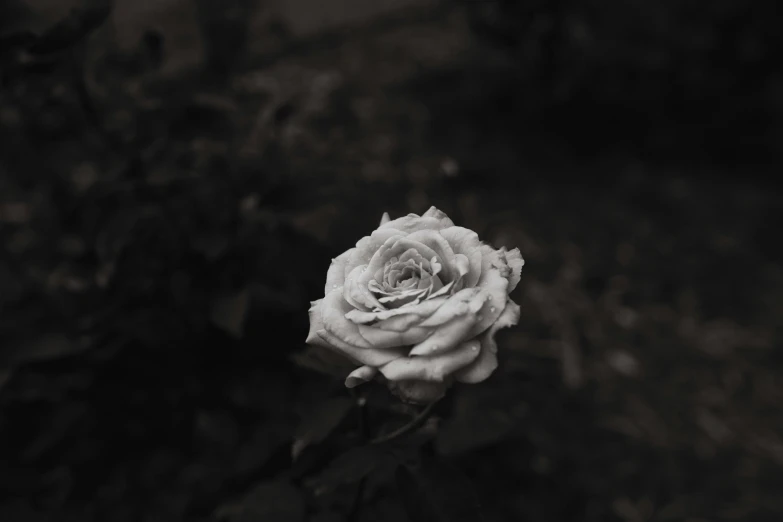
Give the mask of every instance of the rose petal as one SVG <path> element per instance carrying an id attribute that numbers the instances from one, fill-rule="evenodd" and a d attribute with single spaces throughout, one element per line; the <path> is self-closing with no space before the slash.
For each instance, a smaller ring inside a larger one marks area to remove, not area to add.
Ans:
<path id="1" fill-rule="evenodd" d="M 476 314 L 481 304 L 475 299 L 480 293 L 480 289 L 476 288 L 472 288 L 463 290 L 454 294 L 428 318 L 420 323 L 420 326 L 430 328 L 442 325 L 458 317 L 471 313 L 471 302 Z"/>
<path id="2" fill-rule="evenodd" d="M 463 254 L 455 254 L 454 259 L 454 265 L 457 269 L 458 275 L 460 277 L 465 276 L 470 270 L 470 262 L 468 257 Z"/>
<path id="3" fill-rule="evenodd" d="M 430 262 L 426 259 L 415 249 L 411 248 L 402 253 L 399 258 L 398 262 L 404 263 L 409 261 L 413 261 L 416 265 L 416 266 L 420 266 L 427 271 L 431 271 Z"/>
<path id="4" fill-rule="evenodd" d="M 498 329 L 509 327 L 518 323 L 520 315 L 520 307 L 512 301 L 508 300 L 507 304 L 495 323 L 491 326 L 489 330 L 482 335 L 480 340 L 481 346 L 480 354 L 476 360 L 454 374 L 456 379 L 461 382 L 468 383 L 477 383 L 482 381 L 489 377 L 498 366 L 497 357 L 497 344 L 495 340 L 495 335 Z"/>
<path id="5" fill-rule="evenodd" d="M 401 349 L 367 349 L 354 346 L 346 343 L 326 330 L 319 330 L 317 334 L 325 344 L 321 344 L 351 359 L 357 364 L 378 367 L 398 358 L 405 356 L 405 350 Z"/>
<path id="6" fill-rule="evenodd" d="M 453 226 L 439 231 L 440 235 L 446 239 L 452 248 L 454 252 L 465 255 L 469 260 L 470 269 L 464 277 L 466 289 L 475 286 L 481 274 L 482 261 L 481 244 L 477 234 L 473 231 L 462 227 Z"/>
<path id="7" fill-rule="evenodd" d="M 440 258 L 434 250 L 428 246 L 410 237 L 412 236 L 408 236 L 397 239 L 391 249 L 392 252 L 399 252 L 413 249 L 421 255 L 423 259 L 428 260 L 429 265 L 432 265 L 432 259 L 435 258 L 437 262 Z"/>
<path id="8" fill-rule="evenodd" d="M 431 329 L 417 327 L 413 327 L 401 332 L 389 331 L 362 324 L 355 325 L 361 336 L 374 347 L 380 349 L 395 349 L 400 347 L 413 345 L 423 341 L 426 337 L 432 333 Z"/>
<path id="9" fill-rule="evenodd" d="M 467 366 L 479 356 L 479 341 L 471 340 L 463 343 L 450 353 L 431 356 L 407 357 L 397 359 L 381 367 L 380 372 L 388 379 L 394 381 L 414 379 L 428 381 L 441 382 L 456 371 Z"/>
<path id="10" fill-rule="evenodd" d="M 399 230 L 406 233 L 414 232 L 418 230 L 438 230 L 449 227 L 454 225 L 453 221 L 446 216 L 446 214 L 432 206 L 425 214 L 421 216 L 411 213 L 406 216 L 392 220 L 383 224 L 378 228 L 391 228 Z"/>
<path id="11" fill-rule="evenodd" d="M 421 216 L 426 218 L 429 217 L 434 218 L 440 220 L 444 227 L 453 226 L 454 224 L 452 220 L 448 217 L 446 213 L 438 209 L 434 206 L 432 206 Z"/>
<path id="12" fill-rule="evenodd" d="M 446 300 L 446 298 L 428 300 L 413 306 L 409 306 L 402 308 L 386 310 L 378 312 L 366 312 L 358 310 L 353 310 L 347 313 L 345 317 L 357 324 L 363 324 L 380 321 L 373 326 L 378 328 L 396 331 L 400 331 L 412 326 L 412 322 L 418 322 L 434 313 Z"/>
<path id="13" fill-rule="evenodd" d="M 410 356 L 427 356 L 450 352 L 461 343 L 465 341 L 466 337 L 476 321 L 476 315 L 468 313 L 456 318 L 442 326 L 436 329 L 432 335 L 420 343 L 414 346 L 409 353 Z"/>
<path id="14" fill-rule="evenodd" d="M 337 257 L 333 259 L 327 273 L 325 288 L 325 295 L 331 291 L 343 285 L 345 280 L 345 268 L 351 255 L 355 249 L 350 249 Z"/>
<path id="15" fill-rule="evenodd" d="M 504 253 L 484 245 L 482 249 L 483 256 L 482 261 L 482 271 L 477 286 L 482 294 L 482 307 L 477 313 L 481 316 L 471 332 L 471 336 L 477 335 L 491 326 L 497 319 L 505 308 L 508 297 L 508 280 L 502 274 L 508 274 L 510 270 L 505 263 Z"/>
<path id="16" fill-rule="evenodd" d="M 378 299 L 389 308 L 401 308 L 409 305 L 418 304 L 424 297 L 427 291 L 414 288 L 408 288 L 410 289 L 401 290 L 394 294 Z"/>
<path id="17" fill-rule="evenodd" d="M 506 261 L 511 271 L 509 278 L 509 282 L 508 291 L 509 293 L 515 289 L 521 278 L 521 272 L 524 265 L 524 261 L 518 248 L 514 248 L 513 250 L 506 252 Z"/>
<path id="18" fill-rule="evenodd" d="M 368 263 L 368 268 L 364 276 L 359 280 L 366 283 L 375 278 L 375 275 L 379 269 L 384 269 L 394 256 L 398 256 L 407 250 L 412 249 L 417 249 L 421 246 L 426 252 L 426 247 L 408 241 L 403 237 L 399 235 L 393 235 L 386 240 L 373 254 Z"/>
<path id="19" fill-rule="evenodd" d="M 340 289 L 336 289 L 327 294 L 320 304 L 321 317 L 323 318 L 324 329 L 338 338 L 351 345 L 363 348 L 371 348 L 372 346 L 367 340 L 363 338 L 355 324 L 345 318 L 345 314 L 353 309 L 345 300 Z"/>
<path id="20" fill-rule="evenodd" d="M 406 350 L 402 349 L 392 350 L 380 350 L 369 348 L 363 348 L 349 344 L 329 331 L 324 322 L 324 312 L 326 308 L 326 298 L 313 302 L 310 311 L 310 329 L 305 343 L 330 349 L 352 360 L 356 363 L 374 366 L 379 366 L 405 355 Z M 329 294 L 340 296 L 335 291 Z"/>
<path id="21" fill-rule="evenodd" d="M 443 280 L 448 281 L 452 281 L 456 279 L 458 272 L 457 268 L 454 266 L 455 254 L 448 241 L 435 231 L 427 230 L 419 230 L 408 235 L 405 239 L 411 241 L 419 243 L 428 247 L 436 254 L 442 266 Z M 420 251 L 424 257 L 431 260 L 433 256 L 427 255 Z"/>
<path id="22" fill-rule="evenodd" d="M 313 344 L 326 347 L 317 333 L 318 330 L 323 330 L 324 328 L 323 320 L 321 310 L 322 304 L 324 299 L 321 299 L 311 302 L 311 307 L 309 310 L 309 330 L 307 338 L 305 342 L 308 344 Z"/>
<path id="23" fill-rule="evenodd" d="M 448 294 L 452 291 L 454 285 L 454 281 L 447 284 L 436 291 L 429 296 L 428 299 L 437 298 L 444 296 Z"/>
<path id="24" fill-rule="evenodd" d="M 437 300 L 426 300 L 420 303 L 413 305 L 409 305 L 400 309 L 403 312 L 399 315 L 374 323 L 373 327 L 386 330 L 401 332 L 418 325 L 440 306 L 445 301 L 445 297 Z M 429 308 L 411 313 L 410 310 L 415 310 L 422 307 L 429 307 Z"/>
<path id="25" fill-rule="evenodd" d="M 353 388 L 359 385 L 372 380 L 378 372 L 377 368 L 365 365 L 358 368 L 351 372 L 345 379 L 345 386 L 348 388 Z"/>
<path id="26" fill-rule="evenodd" d="M 367 264 L 379 248 L 387 242 L 391 237 L 404 237 L 402 233 L 393 229 L 379 228 L 373 232 L 370 236 L 365 236 L 357 242 L 355 247 L 346 264 L 345 276 L 347 277 L 351 270 L 360 265 Z"/>
<path id="27" fill-rule="evenodd" d="M 445 227 L 443 226 L 439 220 L 432 218 L 422 218 L 415 214 L 409 214 L 409 215 L 393 220 L 379 227 L 379 230 L 384 229 L 391 229 L 405 234 L 420 230 L 439 230 Z"/>
<path id="28" fill-rule="evenodd" d="M 428 279 L 431 283 L 432 287 L 430 291 L 431 293 L 429 297 L 432 298 L 434 294 L 441 290 L 444 286 L 441 280 L 438 276 L 433 276 Z"/>
<path id="29" fill-rule="evenodd" d="M 360 265 L 353 269 L 346 279 L 343 288 L 343 296 L 347 302 L 356 308 L 364 310 L 371 310 L 377 308 L 385 308 L 368 288 L 368 284 L 364 281 L 366 273 L 368 269 L 366 265 Z"/>
<path id="30" fill-rule="evenodd" d="M 506 250 L 504 246 L 499 249 L 495 249 L 488 245 L 482 245 L 481 249 L 483 260 L 482 270 L 484 270 L 486 261 L 489 260 L 491 267 L 497 269 L 502 277 L 508 279 L 511 274 L 511 271 L 506 260 Z"/>
<path id="31" fill-rule="evenodd" d="M 463 254 L 455 254 L 454 259 L 454 265 L 457 270 L 457 276 L 454 282 L 454 291 L 458 291 L 464 288 L 465 286 L 464 276 L 470 271 L 470 262 L 468 258 Z"/>
<path id="32" fill-rule="evenodd" d="M 369 284 L 369 281 L 373 280 L 375 274 L 395 257 L 410 249 L 416 250 L 424 257 L 430 259 L 436 257 L 434 252 L 427 246 L 417 242 L 408 240 L 407 238 L 393 236 L 386 241 L 376 252 L 371 259 L 367 270 L 357 281 L 358 284 Z"/>

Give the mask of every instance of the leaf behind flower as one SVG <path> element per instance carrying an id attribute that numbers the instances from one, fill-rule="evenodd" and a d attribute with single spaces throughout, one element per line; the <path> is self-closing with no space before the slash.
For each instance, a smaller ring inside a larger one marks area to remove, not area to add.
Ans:
<path id="1" fill-rule="evenodd" d="M 221 329 L 236 339 L 241 339 L 244 334 L 244 327 L 250 302 L 250 295 L 249 290 L 245 289 L 234 294 L 218 297 L 213 301 L 210 313 L 210 318 L 214 325 Z"/>
<path id="2" fill-rule="evenodd" d="M 397 469 L 395 475 L 397 487 L 408 514 L 413 522 L 480 522 L 484 521 L 477 495 L 470 480 L 457 468 L 436 457 L 424 456 L 416 466 L 401 465 Z"/>
<path id="3" fill-rule="evenodd" d="M 334 377 L 345 378 L 352 370 L 356 368 L 356 364 L 352 362 L 343 356 L 323 347 L 312 345 L 308 345 L 305 349 L 291 356 L 293 362 L 301 367 Z"/>
<path id="4" fill-rule="evenodd" d="M 435 445 L 439 455 L 454 455 L 494 444 L 503 440 L 512 433 L 515 426 L 509 415 L 501 411 L 493 411 L 477 410 L 465 415 L 457 416 L 447 420 L 439 429 Z"/>
<path id="5" fill-rule="evenodd" d="M 336 397 L 316 402 L 309 410 L 303 414 L 296 431 L 296 437 L 292 447 L 292 456 L 295 460 L 307 446 L 321 442 L 336 428 L 347 415 L 351 409 L 353 402 L 349 397 Z"/>
<path id="6" fill-rule="evenodd" d="M 236 522 L 276 521 L 281 522 L 302 522 L 305 518 L 305 500 L 300 490 L 285 481 L 275 481 L 260 483 L 238 503 L 224 506 L 218 509 L 215 514 L 215 519 Z"/>
<path id="7" fill-rule="evenodd" d="M 350 449 L 336 458 L 318 475 L 307 481 L 308 487 L 312 489 L 317 496 L 327 494 L 340 486 L 357 482 L 369 474 L 375 469 L 380 467 L 389 461 L 390 457 L 384 450 L 375 446 L 361 446 Z"/>

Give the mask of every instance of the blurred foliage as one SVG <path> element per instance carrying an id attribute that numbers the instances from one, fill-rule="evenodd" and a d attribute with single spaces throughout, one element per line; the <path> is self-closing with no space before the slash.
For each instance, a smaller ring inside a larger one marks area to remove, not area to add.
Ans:
<path id="1" fill-rule="evenodd" d="M 783 44 L 773 1 L 723 0 L 709 3 L 681 1 L 592 2 L 561 0 L 519 2 L 512 0 L 461 0 L 468 10 L 473 29 L 486 40 L 506 50 L 513 59 L 519 76 L 515 83 L 521 95 L 514 105 L 520 116 L 533 120 L 540 129 L 562 136 L 580 154 L 594 154 L 596 150 L 628 145 L 654 159 L 662 156 L 737 164 L 752 155 L 758 162 L 780 161 L 778 146 L 783 128 L 783 100 L 781 92 Z"/>
<path id="2" fill-rule="evenodd" d="M 646 68 L 639 56 L 665 45 L 664 60 L 681 60 L 699 23 L 674 3 L 637 5 L 662 13 L 661 33 L 648 34 L 653 22 L 622 7 L 541 3 L 583 29 L 560 32 L 556 64 L 526 54 L 531 42 L 552 32 L 516 31 L 525 16 L 517 4 L 482 1 L 463 8 L 438 7 L 426 15 L 360 28 L 348 34 L 281 43 L 279 27 L 253 36 L 238 27 L 251 2 L 199 3 L 204 38 L 210 40 L 201 70 L 162 73 L 170 55 L 166 35 L 151 27 L 129 51 L 110 45 L 98 24 L 104 7 L 77 10 L 46 32 L 3 32 L 0 107 L 0 462 L 0 519 L 77 521 L 190 520 L 337 521 L 474 520 L 478 508 L 487 520 L 576 521 L 775 520 L 783 511 L 778 487 L 783 458 L 780 369 L 783 275 L 778 229 L 783 215 L 779 195 L 713 169 L 709 182 L 694 168 L 649 166 L 659 156 L 599 155 L 607 139 L 594 119 L 581 145 L 600 159 L 575 163 L 561 147 L 582 116 L 565 102 L 581 91 L 660 116 L 660 129 L 680 138 L 680 121 L 664 111 L 673 98 L 658 97 L 664 72 L 652 72 L 609 95 L 612 83 L 584 71 Z M 343 383 L 300 367 L 309 301 L 321 297 L 328 261 L 376 226 L 381 213 L 420 212 L 434 204 L 496 246 L 519 246 L 528 262 L 516 297 L 524 312 L 520 327 L 500 333 L 501 367 L 487 383 L 455 388 L 428 423 L 401 444 L 364 445 L 368 437 L 397 429 L 410 415 L 379 386 L 364 390 L 367 409 L 359 416 Z M 480 45 L 470 28 L 480 7 L 483 27 L 516 55 Z M 572 42 L 589 22 L 624 32 L 600 31 L 602 45 Z M 537 132 L 525 112 L 538 105 L 558 133 Z M 733 79 L 713 101 L 751 95 Z M 531 71 L 556 83 L 576 88 L 535 87 Z M 249 56 L 248 41 L 268 38 L 270 48 Z M 698 94 L 700 87 L 675 80 L 671 84 Z M 708 12 L 729 20 L 718 2 Z M 542 92 L 562 100 L 540 104 Z M 648 125 L 622 127 L 631 135 Z M 723 67 L 704 62 L 709 75 Z M 579 24 L 572 17 L 595 10 Z M 682 139 L 682 149 L 700 147 Z"/>

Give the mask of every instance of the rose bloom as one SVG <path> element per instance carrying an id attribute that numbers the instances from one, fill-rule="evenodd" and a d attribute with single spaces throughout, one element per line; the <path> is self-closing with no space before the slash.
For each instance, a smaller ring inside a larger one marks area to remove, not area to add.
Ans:
<path id="1" fill-rule="evenodd" d="M 346 377 L 346 387 L 354 387 L 381 374 L 393 392 L 407 402 L 426 403 L 440 399 L 452 382 L 477 383 L 489 377 L 497 367 L 495 334 L 498 329 L 518 324 L 520 307 L 507 296 L 518 284 L 524 262 L 518 249 L 495 249 L 481 242 L 475 232 L 455 225 L 445 213 L 433 207 L 421 216 L 412 214 L 391 221 L 385 213 L 378 229 L 334 260 L 328 270 L 324 298 L 312 303 L 307 343 L 330 349 L 348 358 L 359 366 Z"/>

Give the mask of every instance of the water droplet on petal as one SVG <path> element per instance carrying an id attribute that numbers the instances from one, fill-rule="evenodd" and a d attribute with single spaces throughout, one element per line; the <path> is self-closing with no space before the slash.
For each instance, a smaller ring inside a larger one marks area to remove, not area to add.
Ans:
<path id="1" fill-rule="evenodd" d="M 487 301 L 491 301 L 492 299 L 492 295 L 488 295 L 486 299 Z"/>
<path id="2" fill-rule="evenodd" d="M 471 349 L 473 350 L 471 351 L 478 351 L 478 347 L 477 345 L 473 345 Z"/>
<path id="3" fill-rule="evenodd" d="M 482 315 L 478 315 L 477 318 L 478 321 L 482 321 L 483 320 L 483 316 Z"/>
<path id="4" fill-rule="evenodd" d="M 439 345 L 432 345 L 431 351 L 437 351 L 439 347 L 437 346 Z"/>
<path id="5" fill-rule="evenodd" d="M 491 307 L 490 310 L 491 313 L 494 313 L 496 309 L 494 308 L 496 307 Z"/>
<path id="6" fill-rule="evenodd" d="M 333 288 L 337 288 L 339 286 L 337 284 L 333 284 Z"/>

